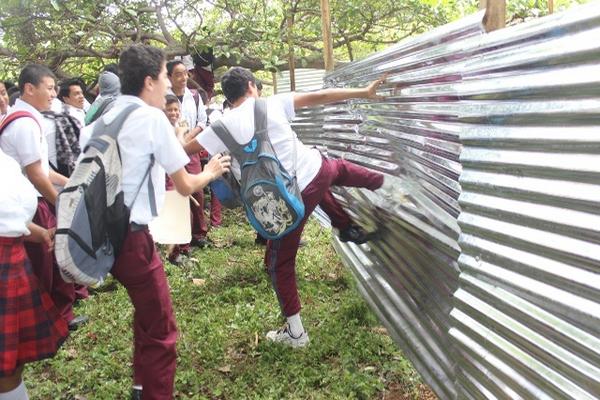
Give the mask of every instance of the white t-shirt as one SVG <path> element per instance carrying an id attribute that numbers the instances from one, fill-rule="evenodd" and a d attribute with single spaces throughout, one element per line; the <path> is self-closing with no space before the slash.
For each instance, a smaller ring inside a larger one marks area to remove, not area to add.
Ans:
<path id="1" fill-rule="evenodd" d="M 123 178 L 122 182 L 125 204 L 130 205 L 150 163 L 150 156 L 154 153 L 155 163 L 150 172 L 154 190 L 157 210 L 160 210 L 164 202 L 165 192 L 165 173 L 172 174 L 185 166 L 190 161 L 188 157 L 173 132 L 173 128 L 162 110 L 148 105 L 142 100 L 135 96 L 123 95 L 117 98 L 113 107 L 103 117 L 104 121 L 109 123 L 128 105 L 132 103 L 138 103 L 141 107 L 132 112 L 126 120 L 118 137 L 118 141 L 121 154 Z M 150 206 L 147 178 L 141 185 L 140 190 L 130 214 L 130 221 L 139 224 L 147 224 L 153 219 Z M 79 142 L 83 149 L 87 143 L 89 137 Z M 95 123 L 89 126 L 93 130 Z"/>
<path id="2" fill-rule="evenodd" d="M 288 173 L 293 174 L 295 169 L 300 191 L 304 189 L 315 177 L 321 168 L 322 160 L 321 155 L 318 150 L 304 145 L 297 137 L 289 122 L 294 118 L 295 114 L 293 99 L 293 93 L 272 96 L 267 98 L 267 120 L 269 137 L 278 158 Z M 248 98 L 239 106 L 227 112 L 221 119 L 230 132 L 233 138 L 240 144 L 247 144 L 254 135 L 254 98 Z M 195 138 L 211 155 L 226 151 L 226 147 L 209 126 Z M 294 170 L 294 159 L 293 155 L 294 146 L 297 154 Z"/>
<path id="3" fill-rule="evenodd" d="M 70 114 L 69 115 L 75 118 L 80 122 L 80 126 L 83 127 L 85 126 L 85 113 L 84 109 L 80 109 L 67 104 L 64 105 L 66 111 Z"/>
<path id="4" fill-rule="evenodd" d="M 56 139 L 56 128 L 55 121 L 52 119 L 44 117 L 42 120 L 42 127 L 48 146 L 48 159 L 50 164 L 56 167 L 57 165 Z"/>
<path id="5" fill-rule="evenodd" d="M 0 237 L 17 237 L 31 233 L 26 227 L 31 221 L 36 211 L 37 205 L 37 192 L 27 178 L 22 175 L 21 170 L 17 162 L 12 158 L 0 150 L 0 184 L 5 190 L 0 190 Z"/>
<path id="6" fill-rule="evenodd" d="M 198 107 L 194 99 L 194 96 L 190 90 L 186 87 L 184 91 L 183 99 L 180 103 L 181 111 L 182 118 L 185 119 L 189 127 L 195 127 L 199 126 L 204 129 L 206 126 L 207 116 L 204 104 L 203 103 L 202 99 L 198 94 Z M 168 93 L 174 95 L 173 91 L 169 89 Z"/>
<path id="7" fill-rule="evenodd" d="M 15 105 L 11 109 L 9 114 L 18 111 L 27 111 L 33 115 L 35 121 L 30 118 L 20 118 L 11 123 L 0 136 L 0 148 L 9 156 L 16 160 L 22 169 L 35 162 L 41 161 L 41 167 L 46 176 L 49 176 L 48 151 L 48 146 L 45 134 L 42 134 L 41 128 L 43 125 L 43 117 L 34 107 L 21 99 L 17 99 Z"/>

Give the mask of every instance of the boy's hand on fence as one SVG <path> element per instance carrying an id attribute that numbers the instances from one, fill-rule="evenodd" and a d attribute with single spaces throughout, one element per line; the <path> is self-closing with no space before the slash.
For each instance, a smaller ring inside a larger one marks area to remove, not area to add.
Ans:
<path id="1" fill-rule="evenodd" d="M 231 165 L 231 157 L 228 155 L 223 155 L 219 153 L 211 158 L 204 170 L 212 177 L 211 180 L 213 180 L 219 177 L 225 173 L 228 172 Z"/>
<path id="2" fill-rule="evenodd" d="M 377 91 L 382 84 L 384 84 L 387 78 L 387 74 L 385 74 L 381 76 L 381 77 L 374 81 L 370 83 L 370 84 L 367 88 L 367 93 L 366 98 L 371 99 L 379 100 L 383 99 L 383 96 L 377 95 Z"/>

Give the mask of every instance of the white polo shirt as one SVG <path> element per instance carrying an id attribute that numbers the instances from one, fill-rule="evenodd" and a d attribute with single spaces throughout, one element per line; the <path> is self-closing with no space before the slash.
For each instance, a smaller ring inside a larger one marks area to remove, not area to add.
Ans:
<path id="1" fill-rule="evenodd" d="M 203 105 L 202 97 L 198 95 L 199 102 L 197 107 L 193 95 L 191 91 L 186 87 L 184 91 L 183 99 L 180 103 L 182 119 L 183 117 L 187 122 L 189 127 L 195 127 L 199 126 L 204 129 L 206 127 L 207 115 L 204 104 Z M 175 95 L 171 89 L 169 89 L 168 92 L 170 94 Z"/>
<path id="2" fill-rule="evenodd" d="M 118 137 L 118 141 L 121 154 L 123 179 L 122 184 L 125 203 L 129 207 L 150 163 L 152 153 L 156 161 L 151 170 L 150 175 L 153 185 L 157 210 L 160 210 L 164 202 L 165 192 L 165 172 L 169 175 L 184 167 L 190 160 L 173 133 L 173 128 L 162 110 L 148 105 L 137 96 L 122 95 L 116 100 L 114 105 L 102 118 L 109 123 L 128 105 L 132 103 L 139 104 L 141 107 L 132 112 L 126 120 Z M 151 211 L 148 190 L 147 177 L 141 185 L 141 189 L 131 210 L 130 221 L 139 224 L 148 224 L 153 218 Z M 80 143 L 82 148 L 87 144 L 87 138 L 84 143 Z M 95 123 L 89 126 L 92 130 Z"/>
<path id="3" fill-rule="evenodd" d="M 20 118 L 12 122 L 4 131 L 0 137 L 0 147 L 6 154 L 14 159 L 19 165 L 23 169 L 34 162 L 41 161 L 42 170 L 47 177 L 49 175 L 48 152 L 48 146 L 45 134 L 42 134 L 41 128 L 43 125 L 43 117 L 34 107 L 21 99 L 17 99 L 15 104 L 11 109 L 9 114 L 18 111 L 27 111 L 33 115 L 35 121 L 30 118 Z"/>
<path id="4" fill-rule="evenodd" d="M 290 121 L 296 116 L 293 101 L 293 93 L 287 93 L 266 98 L 267 104 L 267 125 L 270 139 L 278 158 L 288 173 L 294 174 L 294 160 L 293 153 L 295 149 L 297 155 L 295 169 L 299 187 L 302 191 L 313 180 L 321 168 L 322 160 L 321 155 L 318 150 L 309 147 L 303 144 L 291 128 Z M 225 113 L 221 119 L 230 132 L 233 138 L 240 144 L 247 144 L 254 135 L 254 98 L 248 98 L 239 106 Z M 209 126 L 195 138 L 211 155 L 226 151 L 226 147 Z M 239 174 L 236 170 L 232 169 L 239 178 Z"/>
<path id="5" fill-rule="evenodd" d="M 5 190 L 0 191 L 0 233 L 0 237 L 18 237 L 31 233 L 26 227 L 31 221 L 36 211 L 37 205 L 37 192 L 27 178 L 22 175 L 19 165 L 14 159 L 0 150 L 0 184 Z"/>

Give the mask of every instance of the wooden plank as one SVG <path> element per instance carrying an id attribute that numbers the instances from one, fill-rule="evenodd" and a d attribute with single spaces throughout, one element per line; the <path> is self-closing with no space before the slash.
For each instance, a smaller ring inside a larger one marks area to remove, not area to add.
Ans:
<path id="1" fill-rule="evenodd" d="M 484 22 L 485 28 L 487 32 L 488 32 L 506 27 L 506 0 L 480 0 L 479 5 L 480 10 L 486 8 L 486 12 L 484 18 Z"/>
<path id="2" fill-rule="evenodd" d="M 332 43 L 331 22 L 330 9 L 329 0 L 321 0 L 322 28 L 322 32 L 324 48 L 324 63 L 326 71 L 332 71 L 334 68 L 333 47 Z"/>
<path id="3" fill-rule="evenodd" d="M 295 58 L 294 54 L 293 33 L 293 15 L 290 9 L 287 20 L 287 31 L 288 51 L 289 49 L 288 58 L 289 69 L 290 85 L 290 91 L 295 91 L 296 84 L 295 83 Z"/>

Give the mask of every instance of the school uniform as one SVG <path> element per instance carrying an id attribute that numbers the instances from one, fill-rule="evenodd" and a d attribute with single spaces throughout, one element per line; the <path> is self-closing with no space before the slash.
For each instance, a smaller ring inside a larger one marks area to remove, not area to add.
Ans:
<path id="1" fill-rule="evenodd" d="M 22 174 L 18 164 L 10 157 L 0 151 L 0 184 L 11 189 L 0 192 L 0 266 L 0 329 L 2 340 L 0 340 L 0 377 L 12 376 L 17 368 L 25 363 L 52 357 L 68 335 L 67 321 L 61 318 L 49 295 L 39 283 L 33 272 L 25 251 L 23 237 L 30 233 L 26 226 L 31 222 L 37 206 L 37 192 Z"/>
<path id="2" fill-rule="evenodd" d="M 48 145 L 46 138 L 42 131 L 43 117 L 36 109 L 21 99 L 17 99 L 11 112 L 28 111 L 34 118 L 19 118 L 11 123 L 0 136 L 0 148 L 9 156 L 16 160 L 22 169 L 35 162 L 40 161 L 42 170 L 47 175 L 49 174 Z M 40 282 L 49 293 L 61 316 L 69 323 L 73 318 L 73 303 L 75 299 L 74 284 L 65 282 L 62 278 L 54 258 L 54 253 L 45 244 L 35 243 L 26 243 L 25 247 L 34 272 Z M 38 205 L 33 222 L 47 229 L 56 227 L 56 220 L 54 206 L 45 199 L 38 193 Z"/>
<path id="3" fill-rule="evenodd" d="M 330 186 L 343 186 L 362 187 L 375 190 L 383 185 L 383 175 L 342 159 L 329 159 L 322 156 L 318 150 L 304 145 L 291 128 L 290 122 L 295 116 L 293 93 L 267 97 L 267 124 L 270 140 L 280 162 L 288 173 L 295 174 L 305 207 L 305 216 L 297 228 L 279 240 L 268 241 L 264 260 L 283 313 L 287 317 L 297 314 L 301 308 L 296 282 L 295 260 L 304 226 L 315 207 L 320 204 L 332 219 L 332 226 L 342 230 L 351 225 L 351 219 L 330 192 Z M 229 111 L 221 119 L 237 143 L 244 144 L 249 142 L 254 134 L 254 98 L 248 98 L 239 106 Z M 202 134 L 197 137 L 197 141 L 211 154 L 227 151 L 226 146 L 209 126 Z M 236 175 L 240 172 L 232 170 Z"/>
<path id="4" fill-rule="evenodd" d="M 171 174 L 184 167 L 190 160 L 172 132 L 172 127 L 162 110 L 149 106 L 138 97 L 123 95 L 116 100 L 114 107 L 102 117 L 106 123 L 112 121 L 119 112 L 132 103 L 141 105 L 126 118 L 118 138 L 122 162 L 122 182 L 125 204 L 132 204 L 136 190 L 141 189 L 131 208 L 129 230 L 111 273 L 127 290 L 135 310 L 133 323 L 134 337 L 133 365 L 134 373 L 134 384 L 142 385 L 144 399 L 172 399 L 174 379 L 176 365 L 176 347 L 177 332 L 166 275 L 147 225 L 153 218 L 147 179 L 152 179 L 156 209 L 160 210 L 164 202 L 165 190 L 165 173 Z M 154 155 L 155 163 L 146 179 L 142 180 L 151 160 Z"/>

